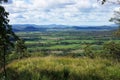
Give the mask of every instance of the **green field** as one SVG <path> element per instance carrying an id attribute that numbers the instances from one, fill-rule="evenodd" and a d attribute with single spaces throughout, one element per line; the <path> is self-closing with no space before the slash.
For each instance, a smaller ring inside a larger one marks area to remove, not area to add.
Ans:
<path id="1" fill-rule="evenodd" d="M 83 50 L 86 45 L 90 44 L 92 48 L 94 51 L 95 52 L 102 50 L 102 45 L 106 42 L 110 40 L 117 42 L 120 42 L 120 40 L 117 38 L 113 37 L 112 31 L 87 31 L 89 32 L 85 31 L 57 31 L 55 32 L 50 31 L 46 32 L 18 32 L 17 35 L 24 39 L 26 42 L 26 44 L 28 48 L 28 52 L 32 53 L 35 52 L 40 52 L 48 54 L 52 54 L 56 52 L 57 55 L 57 52 L 62 54 L 67 53 L 79 53 L 83 54 Z M 77 51 L 82 50 L 79 52 Z M 75 52 L 76 51 L 78 52 Z"/>

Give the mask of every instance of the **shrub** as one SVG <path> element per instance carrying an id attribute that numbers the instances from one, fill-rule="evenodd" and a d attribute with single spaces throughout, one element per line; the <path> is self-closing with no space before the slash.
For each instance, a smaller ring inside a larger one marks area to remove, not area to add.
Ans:
<path id="1" fill-rule="evenodd" d="M 112 42 L 114 41 L 110 41 L 106 43 L 103 45 L 103 48 L 105 53 L 114 54 L 118 56 L 120 56 L 120 43 Z"/>

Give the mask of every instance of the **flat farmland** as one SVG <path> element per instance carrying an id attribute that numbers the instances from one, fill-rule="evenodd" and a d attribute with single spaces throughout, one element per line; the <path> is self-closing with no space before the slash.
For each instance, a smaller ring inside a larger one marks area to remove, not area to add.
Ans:
<path id="1" fill-rule="evenodd" d="M 91 47 L 94 51 L 94 52 L 98 52 L 102 50 L 103 46 L 104 43 L 111 40 L 119 43 L 120 41 L 118 38 L 113 37 L 113 35 L 112 31 L 53 31 L 55 32 L 51 31 L 46 31 L 48 32 L 21 32 L 15 33 L 26 41 L 26 44 L 28 48 L 28 50 L 30 53 L 34 52 L 38 52 L 38 53 L 40 52 L 50 54 L 65 54 L 63 53 L 67 54 L 74 53 L 83 54 L 84 48 L 86 45 L 90 45 Z"/>

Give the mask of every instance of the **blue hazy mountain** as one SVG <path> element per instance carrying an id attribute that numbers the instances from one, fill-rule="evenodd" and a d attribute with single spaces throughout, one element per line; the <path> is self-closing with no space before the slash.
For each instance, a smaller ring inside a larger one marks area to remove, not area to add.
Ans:
<path id="1" fill-rule="evenodd" d="M 110 25 L 96 26 L 75 26 L 61 25 L 52 24 L 50 25 L 42 25 L 28 24 L 13 24 L 12 27 L 13 27 L 13 31 L 70 31 L 74 30 L 85 31 L 94 31 L 109 30 L 114 30 L 118 28 L 115 24 Z"/>

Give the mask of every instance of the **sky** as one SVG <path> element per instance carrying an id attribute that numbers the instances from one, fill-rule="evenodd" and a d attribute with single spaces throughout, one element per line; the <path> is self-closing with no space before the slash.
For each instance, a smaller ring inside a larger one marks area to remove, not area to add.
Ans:
<path id="1" fill-rule="evenodd" d="M 10 24 L 36 24 L 43 25 L 54 24 L 71 25 L 105 25 L 114 24 L 111 22 L 109 22 L 109 20 L 113 15 L 114 9 L 119 6 L 114 4 L 106 3 L 103 5 L 97 0 L 8 0 L 10 1 L 6 4 L 3 4 L 3 5 L 10 14 L 9 16 L 10 22 Z"/>

